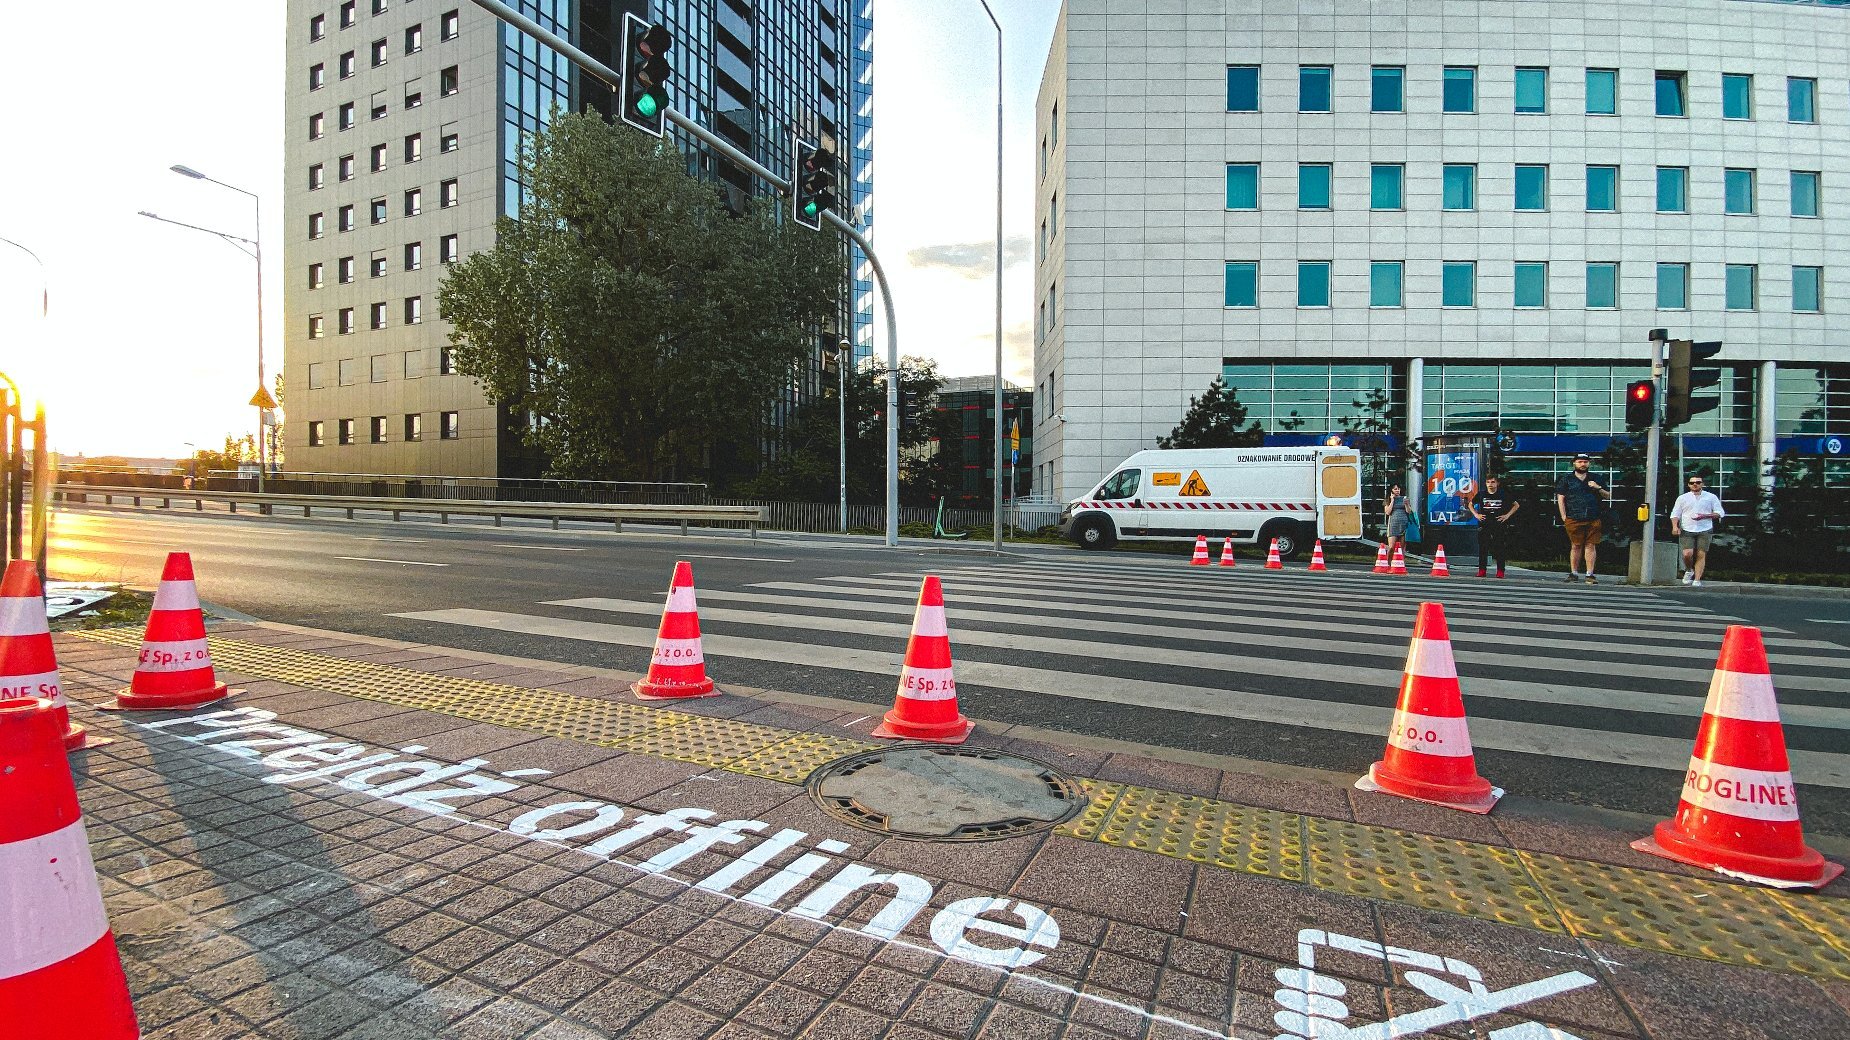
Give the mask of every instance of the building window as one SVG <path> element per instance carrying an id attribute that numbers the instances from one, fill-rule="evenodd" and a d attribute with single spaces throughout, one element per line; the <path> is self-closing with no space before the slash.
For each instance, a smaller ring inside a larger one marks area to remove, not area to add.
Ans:
<path id="1" fill-rule="evenodd" d="M 1745 74 L 1724 74 L 1722 78 L 1723 112 L 1723 119 L 1748 120 L 1753 119 L 1752 91 L 1753 76 Z"/>
<path id="2" fill-rule="evenodd" d="M 338 364 L 338 377 L 339 385 L 343 386 L 354 385 L 357 381 L 357 359 L 349 358 L 340 360 Z"/>
<path id="3" fill-rule="evenodd" d="M 386 169 L 386 146 L 378 143 L 370 148 L 370 170 L 375 173 L 382 172 Z"/>
<path id="4" fill-rule="evenodd" d="M 440 96 L 449 96 L 459 91 L 459 75 L 458 66 L 450 66 L 440 70 Z"/>
<path id="5" fill-rule="evenodd" d="M 1227 71 L 1227 112 L 1259 112 L 1260 97 L 1259 92 L 1259 68 L 1255 66 L 1228 66 Z"/>
<path id="6" fill-rule="evenodd" d="M 370 273 L 372 278 L 380 278 L 385 276 L 387 272 L 386 258 L 383 250 L 372 252 L 370 259 Z"/>
<path id="7" fill-rule="evenodd" d="M 403 418 L 404 430 L 404 440 L 408 442 L 422 441 L 422 418 L 421 413 L 405 414 Z"/>
<path id="8" fill-rule="evenodd" d="M 455 411 L 440 412 L 440 437 L 448 441 L 459 438 L 459 413 Z"/>
<path id="9" fill-rule="evenodd" d="M 439 375 L 449 375 L 455 373 L 452 350 L 450 346 L 446 345 L 439 348 Z"/>
<path id="10" fill-rule="evenodd" d="M 1225 266 L 1224 283 L 1224 307 L 1251 308 L 1257 305 L 1257 262 L 1227 262 Z"/>
<path id="11" fill-rule="evenodd" d="M 451 10 L 441 15 L 441 39 L 447 41 L 455 39 L 459 33 L 459 10 Z"/>
<path id="12" fill-rule="evenodd" d="M 1592 115 L 1617 115 L 1618 71 L 1611 69 L 1587 69 L 1586 74 L 1586 113 Z"/>
<path id="13" fill-rule="evenodd" d="M 1298 280 L 1297 305 L 1301 308 L 1322 308 L 1330 306 L 1330 263 L 1326 261 L 1300 261 L 1298 265 Z"/>
<path id="14" fill-rule="evenodd" d="M 309 39 L 311 43 L 325 38 L 325 15 L 312 16 L 309 22 Z"/>
<path id="15" fill-rule="evenodd" d="M 458 180 L 452 179 L 441 182 L 440 187 L 440 207 L 445 208 L 453 207 L 458 204 Z"/>
<path id="16" fill-rule="evenodd" d="M 421 324 L 421 296 L 413 296 L 405 298 L 403 302 L 404 316 L 404 324 L 409 325 Z"/>
<path id="17" fill-rule="evenodd" d="M 1586 208 L 1588 212 L 1616 212 L 1618 207 L 1618 192 L 1619 166 L 1588 166 L 1586 170 Z"/>
<path id="18" fill-rule="evenodd" d="M 353 27 L 357 21 L 357 5 L 356 0 L 346 0 L 339 8 L 339 25 L 342 30 Z"/>
<path id="19" fill-rule="evenodd" d="M 451 130 L 445 130 L 440 137 L 440 152 L 444 154 L 453 153 L 459 149 L 459 134 Z"/>
<path id="20" fill-rule="evenodd" d="M 1687 213 L 1687 189 L 1688 169 L 1684 167 L 1661 167 L 1657 167 L 1657 211 L 1661 213 Z"/>
<path id="21" fill-rule="evenodd" d="M 353 230 L 354 224 L 354 207 L 351 203 L 340 207 L 338 211 L 338 231 L 343 232 L 349 232 Z"/>
<path id="22" fill-rule="evenodd" d="M 1401 164 L 1372 164 L 1370 184 L 1371 192 L 1371 209 L 1394 211 L 1404 209 L 1404 191 L 1405 167 Z"/>
<path id="23" fill-rule="evenodd" d="M 387 40 L 382 38 L 373 42 L 371 48 L 370 63 L 372 67 L 378 67 L 384 65 L 387 60 Z"/>
<path id="24" fill-rule="evenodd" d="M 337 262 L 337 279 L 342 284 L 348 284 L 354 280 L 355 272 L 354 257 L 341 257 Z"/>
<path id="25" fill-rule="evenodd" d="M 1446 164 L 1442 172 L 1442 208 L 1446 210 L 1475 210 L 1475 188 L 1476 166 L 1472 164 Z"/>
<path id="26" fill-rule="evenodd" d="M 1725 306 L 1727 310 L 1751 311 L 1757 309 L 1757 266 L 1729 264 L 1725 268 Z"/>
<path id="27" fill-rule="evenodd" d="M 1299 111 L 1305 113 L 1326 113 L 1332 111 L 1332 90 L 1333 70 L 1331 66 L 1301 66 L 1299 77 Z"/>
<path id="28" fill-rule="evenodd" d="M 317 90 L 323 87 L 325 83 L 325 65 L 318 63 L 309 68 L 309 91 Z"/>
<path id="29" fill-rule="evenodd" d="M 1791 123 L 1816 123 L 1816 96 L 1817 80 L 1810 78 L 1788 77 L 1788 118 Z"/>
<path id="30" fill-rule="evenodd" d="M 1543 67 L 1516 68 L 1514 90 L 1514 111 L 1519 114 L 1541 114 L 1547 112 L 1549 70 Z"/>
<path id="31" fill-rule="evenodd" d="M 1513 303 L 1516 308 L 1529 309 L 1546 307 L 1548 292 L 1548 264 L 1535 262 L 1519 262 L 1514 265 L 1513 280 Z"/>
<path id="32" fill-rule="evenodd" d="M 308 329 L 307 338 L 312 340 L 324 338 L 324 325 L 322 315 L 317 314 L 308 316 Z M 315 366 L 311 365 L 311 369 Z"/>
<path id="33" fill-rule="evenodd" d="M 369 438 L 371 443 L 376 444 L 384 443 L 386 439 L 385 429 L 386 425 L 386 416 L 372 416 L 369 422 Z"/>
<path id="34" fill-rule="evenodd" d="M 380 354 L 369 357 L 369 376 L 370 382 L 377 383 L 387 382 L 389 376 L 387 362 L 389 355 Z M 374 307 L 376 315 L 382 315 L 383 309 L 383 304 L 376 304 Z"/>
<path id="35" fill-rule="evenodd" d="M 455 262 L 458 258 L 458 236 L 453 234 L 441 237 L 440 242 L 440 262 L 446 264 Z"/>
<path id="36" fill-rule="evenodd" d="M 1820 198 L 1820 173 L 1813 171 L 1792 171 L 1790 175 L 1791 197 L 1791 215 L 1797 217 L 1815 217 L 1819 216 Z"/>
<path id="37" fill-rule="evenodd" d="M 356 52 L 349 51 L 342 54 L 338 60 L 338 74 L 340 79 L 344 80 L 352 77 L 356 70 Z"/>
<path id="38" fill-rule="evenodd" d="M 1466 308 L 1475 306 L 1475 262 L 1444 262 L 1442 266 L 1442 306 Z"/>
<path id="39" fill-rule="evenodd" d="M 310 213 L 308 220 L 308 232 L 307 236 L 310 240 L 321 239 L 324 234 L 324 215 L 320 213 Z"/>
<path id="40" fill-rule="evenodd" d="M 374 99 L 370 114 L 371 120 L 378 120 L 384 118 L 388 113 L 388 104 L 379 96 L 384 92 L 379 92 L 374 95 Z"/>
<path id="41" fill-rule="evenodd" d="M 308 189 L 312 191 L 323 187 L 324 179 L 324 168 L 322 164 L 313 164 L 308 169 Z"/>
<path id="42" fill-rule="evenodd" d="M 1371 113 L 1404 113 L 1404 68 L 1397 66 L 1374 66 L 1371 71 Z"/>
<path id="43" fill-rule="evenodd" d="M 1226 208 L 1230 210 L 1256 210 L 1259 204 L 1258 194 L 1259 165 L 1247 163 L 1227 163 L 1226 168 Z"/>
<path id="44" fill-rule="evenodd" d="M 372 14 L 379 15 L 384 13 L 387 7 L 387 0 L 372 0 Z"/>
<path id="45" fill-rule="evenodd" d="M 403 366 L 402 370 L 404 379 L 420 378 L 422 374 L 422 350 L 408 350 L 403 352 L 402 357 Z"/>
<path id="46" fill-rule="evenodd" d="M 1515 170 L 1514 209 L 1525 211 L 1542 211 L 1548 209 L 1548 165 L 1516 165 Z"/>
<path id="47" fill-rule="evenodd" d="M 338 444 L 343 445 L 350 445 L 354 443 L 354 419 L 339 419 L 338 424 Z"/>
<path id="48" fill-rule="evenodd" d="M 1476 67 L 1445 67 L 1443 76 L 1442 110 L 1446 113 L 1470 114 L 1476 112 Z"/>
<path id="49" fill-rule="evenodd" d="M 315 447 L 324 446 L 324 421 L 311 421 L 307 424 L 308 428 L 307 440 L 308 446 Z"/>
<path id="50" fill-rule="evenodd" d="M 409 163 L 421 161 L 421 133 L 413 133 L 404 138 L 404 162 Z"/>
<path id="51" fill-rule="evenodd" d="M 1329 209 L 1331 202 L 1331 168 L 1330 164 L 1308 163 L 1301 163 L 1299 167 L 1299 200 L 1298 204 L 1300 209 Z"/>
<path id="52" fill-rule="evenodd" d="M 370 305 L 370 320 L 369 325 L 372 330 L 384 330 L 387 326 L 387 308 L 385 302 L 375 302 Z M 384 382 L 383 356 L 375 359 L 373 368 L 374 382 Z"/>
<path id="53" fill-rule="evenodd" d="M 322 263 L 313 263 L 308 266 L 308 289 L 315 290 L 323 287 L 323 273 L 324 269 Z"/>
<path id="54" fill-rule="evenodd" d="M 1609 262 L 1591 262 L 1586 265 L 1586 295 L 1585 306 L 1590 309 L 1611 309 L 1617 307 L 1618 264 Z"/>
<path id="55" fill-rule="evenodd" d="M 1688 308 L 1688 265 L 1684 263 L 1667 263 L 1661 262 L 1656 265 L 1657 277 L 1656 307 L 1661 310 L 1681 310 Z"/>
<path id="56" fill-rule="evenodd" d="M 1686 88 L 1686 74 L 1682 72 L 1658 71 L 1655 75 L 1655 114 L 1661 117 L 1687 117 Z"/>
<path id="57" fill-rule="evenodd" d="M 404 54 L 412 54 L 422 50 L 422 35 L 421 24 L 410 26 L 405 30 L 404 45 Z"/>
<path id="58" fill-rule="evenodd" d="M 422 103 L 420 91 L 409 89 L 413 85 L 407 84 L 407 92 L 404 96 L 404 108 L 408 110 L 420 107 Z"/>
<path id="59" fill-rule="evenodd" d="M 1404 263 L 1396 261 L 1370 263 L 1370 307 L 1400 308 L 1403 304 Z"/>
<path id="60" fill-rule="evenodd" d="M 325 131 L 325 118 L 324 113 L 316 112 L 309 117 L 308 130 L 308 140 L 317 140 L 323 138 Z"/>
<path id="61" fill-rule="evenodd" d="M 351 335 L 354 331 L 354 308 L 348 307 L 339 309 L 337 330 L 340 335 Z M 343 377 L 343 386 L 347 381 Z"/>
<path id="62" fill-rule="evenodd" d="M 337 128 L 341 131 L 349 131 L 355 124 L 355 103 L 348 102 L 340 105 L 338 109 L 337 122 Z"/>
<path id="63" fill-rule="evenodd" d="M 387 219 L 387 203 L 384 197 L 372 200 L 371 207 L 370 222 L 375 225 L 384 223 Z"/>
<path id="64" fill-rule="evenodd" d="M 421 243 L 415 242 L 404 245 L 404 268 L 407 272 L 421 269 Z"/>
<path id="65" fill-rule="evenodd" d="M 354 178 L 354 156 L 350 154 L 339 157 L 337 162 L 338 178 L 342 183 Z"/>
<path id="66" fill-rule="evenodd" d="M 404 215 L 408 217 L 418 215 L 421 211 L 421 189 L 414 188 L 406 191 L 403 198 Z"/>
<path id="67" fill-rule="evenodd" d="M 1822 268 L 1815 266 L 1794 266 L 1792 270 L 1793 294 L 1793 308 L 1794 312 L 1816 313 L 1821 311 L 1822 289 Z"/>
<path id="68" fill-rule="evenodd" d="M 1751 169 L 1726 169 L 1724 180 L 1724 210 L 1726 214 L 1750 215 L 1756 212 L 1756 172 Z"/>
<path id="69" fill-rule="evenodd" d="M 326 364 L 321 362 L 308 364 L 308 389 L 321 389 L 325 387 L 325 372 Z"/>

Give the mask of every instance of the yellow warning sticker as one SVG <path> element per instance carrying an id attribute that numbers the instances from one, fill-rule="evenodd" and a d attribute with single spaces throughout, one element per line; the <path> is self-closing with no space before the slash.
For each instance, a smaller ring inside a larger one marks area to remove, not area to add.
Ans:
<path id="1" fill-rule="evenodd" d="M 1152 485 L 1160 487 L 1172 487 L 1179 486 L 1181 482 L 1181 474 L 1177 472 L 1152 472 Z"/>
<path id="2" fill-rule="evenodd" d="M 1194 469 L 1177 494 L 1184 497 L 1207 497 L 1212 494 L 1198 471 Z"/>

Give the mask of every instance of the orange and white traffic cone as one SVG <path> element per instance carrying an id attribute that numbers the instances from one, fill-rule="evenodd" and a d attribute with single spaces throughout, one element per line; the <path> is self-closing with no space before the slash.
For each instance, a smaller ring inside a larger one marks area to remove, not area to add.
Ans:
<path id="1" fill-rule="evenodd" d="M 1390 573 L 1389 556 L 1389 551 L 1385 542 L 1378 545 L 1377 557 L 1371 573 L 1382 574 Z"/>
<path id="2" fill-rule="evenodd" d="M 0 906 L 7 910 L 0 914 L 0 1035 L 13 1040 L 133 1040 L 141 1036 L 100 891 L 65 749 L 67 712 L 47 698 L 0 698 Z"/>
<path id="3" fill-rule="evenodd" d="M 65 720 L 63 743 L 68 752 L 109 743 L 107 739 L 89 738 L 86 729 L 69 719 L 68 702 L 62 691 L 54 647 L 45 610 L 42 588 L 34 563 L 19 559 L 8 564 L 0 581 L 0 699 L 34 697 L 49 699 Z"/>
<path id="4" fill-rule="evenodd" d="M 1219 567 L 1231 568 L 1236 566 L 1233 548 L 1233 540 L 1231 536 L 1225 536 L 1219 561 Z"/>
<path id="5" fill-rule="evenodd" d="M 1747 626 L 1731 626 L 1726 630 L 1675 817 L 1657 824 L 1652 836 L 1632 842 L 1633 849 L 1739 878 L 1781 888 L 1823 888 L 1845 870 L 1805 844 L 1775 692 L 1760 629 Z"/>
<path id="6" fill-rule="evenodd" d="M 113 707 L 122 710 L 185 710 L 211 703 L 232 695 L 225 683 L 217 681 L 207 644 L 204 620 L 189 553 L 172 552 L 168 555 L 146 626 L 141 652 L 129 688 L 118 693 Z"/>
<path id="7" fill-rule="evenodd" d="M 1328 571 L 1322 548 L 1320 538 L 1314 542 L 1312 557 L 1307 570 L 1315 572 Z"/>
<path id="8" fill-rule="evenodd" d="M 1190 564 L 1192 566 L 1207 566 L 1211 563 L 1205 534 L 1198 534 Z"/>
<path id="9" fill-rule="evenodd" d="M 1436 547 L 1431 573 L 1431 577 L 1449 577 L 1450 573 L 1444 546 L 1441 544 Z"/>
<path id="10" fill-rule="evenodd" d="M 1270 543 L 1264 569 L 1282 570 L 1283 566 L 1277 538 L 1272 538 Z"/>
<path id="11" fill-rule="evenodd" d="M 1396 543 L 1393 553 L 1389 573 L 1395 575 L 1404 575 L 1409 574 L 1405 563 L 1404 546 L 1400 543 Z"/>
<path id="12" fill-rule="evenodd" d="M 886 713 L 881 724 L 872 731 L 872 736 L 961 745 L 974 729 L 974 723 L 962 715 L 958 703 L 941 584 L 937 576 L 929 575 L 924 578 L 893 709 Z"/>
<path id="13" fill-rule="evenodd" d="M 643 700 L 681 699 L 718 695 L 715 684 L 706 674 L 691 563 L 679 560 L 675 566 L 648 672 L 645 678 L 630 687 L 634 695 Z"/>
<path id="14" fill-rule="evenodd" d="M 1480 814 L 1489 813 L 1503 792 L 1478 775 L 1443 607 L 1438 603 L 1423 602 L 1420 606 L 1405 668 L 1398 702 L 1383 759 L 1372 765 L 1367 775 L 1355 781 L 1357 789 L 1395 795 Z"/>

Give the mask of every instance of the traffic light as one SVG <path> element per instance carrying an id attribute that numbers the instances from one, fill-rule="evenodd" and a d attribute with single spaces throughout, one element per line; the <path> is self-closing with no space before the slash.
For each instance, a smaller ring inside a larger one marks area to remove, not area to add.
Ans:
<path id="1" fill-rule="evenodd" d="M 1713 357 L 1721 351 L 1723 344 L 1719 341 L 1694 343 L 1684 340 L 1670 341 L 1664 425 L 1666 429 L 1685 423 L 1693 416 L 1720 407 L 1720 396 L 1691 397 L 1692 391 L 1717 385 L 1721 378 L 1720 368 L 1693 368 L 1695 364 Z"/>
<path id="2" fill-rule="evenodd" d="M 1629 383 L 1626 389 L 1625 417 L 1627 430 L 1633 432 L 1649 429 L 1655 421 L 1656 387 L 1654 381 L 1647 379 Z"/>
<path id="3" fill-rule="evenodd" d="M 673 74 L 665 55 L 673 43 L 672 34 L 661 25 L 653 25 L 632 14 L 626 14 L 620 116 L 623 122 L 658 137 L 664 133 L 664 114 L 669 105 L 666 83 Z"/>
<path id="4" fill-rule="evenodd" d="M 916 391 L 902 389 L 900 397 L 900 430 L 909 430 L 917 426 L 922 418 L 920 406 L 920 394 Z"/>
<path id="5" fill-rule="evenodd" d="M 823 212 L 837 210 L 838 205 L 835 192 L 837 180 L 835 154 L 818 146 L 798 139 L 795 143 L 795 161 L 792 179 L 794 218 L 798 224 L 816 230 L 820 230 Z"/>

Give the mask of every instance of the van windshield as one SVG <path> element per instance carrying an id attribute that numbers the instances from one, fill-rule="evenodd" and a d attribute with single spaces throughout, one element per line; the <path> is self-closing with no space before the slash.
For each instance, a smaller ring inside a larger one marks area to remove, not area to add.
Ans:
<path id="1" fill-rule="evenodd" d="M 1137 494 L 1140 484 L 1140 470 L 1123 470 L 1115 474 L 1100 487 L 1096 497 L 1102 500 L 1113 500 L 1130 498 Z"/>

